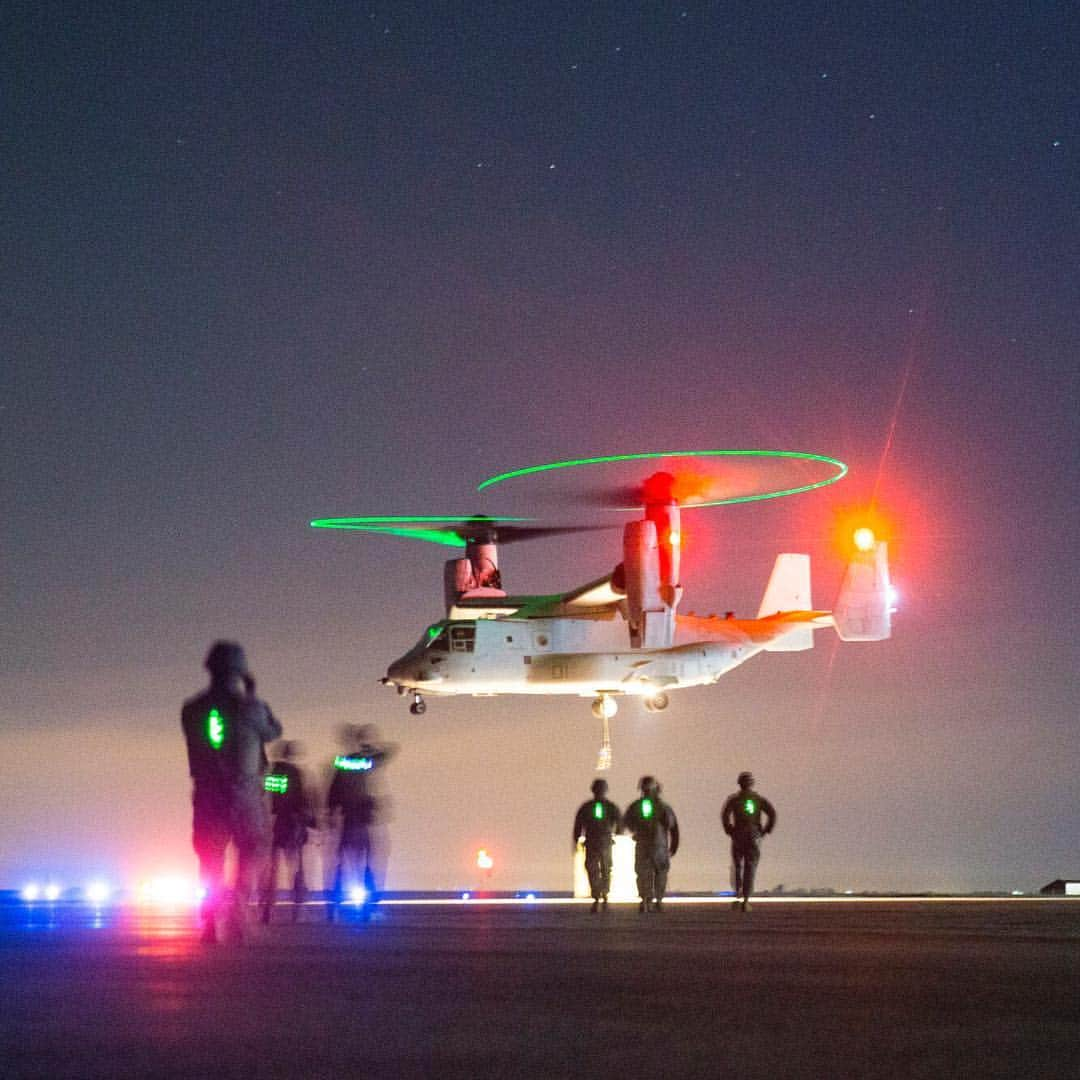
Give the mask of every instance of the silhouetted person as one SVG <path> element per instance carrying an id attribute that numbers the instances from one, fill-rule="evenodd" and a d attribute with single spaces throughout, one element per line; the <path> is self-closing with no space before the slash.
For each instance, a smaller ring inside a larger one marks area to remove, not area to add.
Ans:
<path id="1" fill-rule="evenodd" d="M 749 910 L 749 899 L 753 890 L 755 870 L 760 857 L 760 839 L 773 831 L 778 817 L 771 803 L 753 789 L 755 781 L 751 772 L 743 771 L 737 778 L 739 791 L 729 796 L 724 805 L 721 817 L 725 833 L 731 837 L 736 900 L 733 906 Z"/>
<path id="2" fill-rule="evenodd" d="M 591 785 L 593 799 L 582 804 L 575 817 L 573 829 L 573 842 L 575 850 L 580 836 L 585 836 L 585 866 L 593 899 L 592 912 L 596 912 L 601 902 L 607 908 L 612 869 L 612 851 L 614 834 L 622 829 L 620 814 L 618 806 L 606 798 L 608 787 L 607 781 L 597 778 Z"/>
<path id="3" fill-rule="evenodd" d="M 665 895 L 671 857 L 677 852 L 679 844 L 679 829 L 675 813 L 669 805 L 660 799 L 660 785 L 653 776 L 643 776 L 639 782 L 642 796 L 628 807 L 623 819 L 624 828 L 633 835 L 635 842 L 635 869 L 640 900 L 639 911 L 653 910 L 659 912 Z"/>
<path id="4" fill-rule="evenodd" d="M 328 815 L 332 821 L 340 815 L 341 829 L 331 900 L 327 908 L 328 918 L 333 921 L 337 906 L 345 899 L 344 889 L 347 879 L 364 889 L 363 909 L 366 918 L 378 899 L 385 871 L 385 838 L 374 780 L 375 776 L 396 753 L 397 746 L 376 744 L 377 730 L 373 725 L 348 725 L 342 735 L 348 752 L 335 758 L 333 776 L 327 798 Z"/>
<path id="5" fill-rule="evenodd" d="M 293 909 L 292 918 L 297 921 L 301 905 L 307 896 L 303 862 L 303 850 L 308 838 L 309 829 L 316 825 L 309 791 L 303 771 L 297 763 L 302 755 L 301 743 L 289 741 L 282 746 L 281 759 L 273 762 L 263 785 L 270 794 L 273 822 L 271 855 L 263 890 L 262 921 L 268 924 L 276 896 L 279 867 L 283 862 L 287 868 L 294 868 L 292 884 Z"/>
<path id="6" fill-rule="evenodd" d="M 225 895 L 224 868 L 226 847 L 233 842 L 237 858 L 236 880 L 227 922 L 229 936 L 242 940 L 249 902 L 270 844 L 270 822 L 263 786 L 267 763 L 264 744 L 281 736 L 282 728 L 266 704 L 255 696 L 255 685 L 242 648 L 236 643 L 218 640 L 211 648 L 204 663 L 210 674 L 209 689 L 183 703 L 181 719 L 193 783 L 193 844 L 200 862 L 200 876 L 205 895 L 201 908 L 204 943 L 217 941 L 217 918 L 222 911 Z"/>

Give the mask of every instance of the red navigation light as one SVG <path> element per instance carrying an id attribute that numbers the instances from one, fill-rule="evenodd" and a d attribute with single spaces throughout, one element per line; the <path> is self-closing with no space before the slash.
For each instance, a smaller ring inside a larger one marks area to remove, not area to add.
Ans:
<path id="1" fill-rule="evenodd" d="M 859 551 L 866 552 L 873 550 L 876 542 L 874 531 L 870 528 L 865 526 L 861 526 L 855 530 L 852 537 L 854 545 Z"/>
<path id="2" fill-rule="evenodd" d="M 894 531 L 891 518 L 877 507 L 862 505 L 839 508 L 834 512 L 832 537 L 834 549 L 846 561 L 855 555 L 872 553 L 880 541 L 893 541 Z"/>

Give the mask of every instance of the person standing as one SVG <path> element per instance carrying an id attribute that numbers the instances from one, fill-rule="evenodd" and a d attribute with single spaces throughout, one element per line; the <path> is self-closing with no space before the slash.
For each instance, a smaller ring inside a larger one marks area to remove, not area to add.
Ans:
<path id="1" fill-rule="evenodd" d="M 398 751 L 395 745 L 377 743 L 378 732 L 374 725 L 346 725 L 343 732 L 346 753 L 335 757 L 333 775 L 327 797 L 328 818 L 332 821 L 340 815 L 340 837 L 331 897 L 327 910 L 328 919 L 333 922 L 338 906 L 343 902 L 346 877 L 351 877 L 355 887 L 363 887 L 363 916 L 370 916 L 372 906 L 377 903 L 385 871 L 386 844 L 378 799 L 375 788 L 376 776 Z"/>
<path id="2" fill-rule="evenodd" d="M 218 940 L 218 916 L 227 915 L 227 936 L 243 941 L 249 903 L 270 845 L 270 821 L 262 783 L 267 767 L 265 744 L 280 737 L 283 729 L 266 704 L 255 696 L 255 684 L 243 649 L 236 642 L 218 641 L 211 646 L 204 663 L 210 675 L 210 687 L 183 703 L 181 718 L 193 787 L 193 845 L 200 862 L 200 878 L 205 894 L 201 905 L 202 941 L 212 944 Z M 230 841 L 236 849 L 236 875 L 231 906 L 225 911 L 224 857 Z"/>
<path id="3" fill-rule="evenodd" d="M 755 778 L 749 771 L 743 771 L 736 777 L 739 790 L 728 797 L 722 809 L 721 820 L 725 832 L 731 839 L 731 848 L 734 867 L 735 907 L 741 907 L 744 912 L 750 909 L 750 897 L 753 891 L 755 872 L 760 856 L 760 844 L 762 837 L 772 832 L 778 817 L 772 803 L 754 790 Z"/>
<path id="4" fill-rule="evenodd" d="M 624 828 L 632 834 L 635 841 L 635 869 L 640 900 L 639 912 L 661 911 L 666 888 L 671 859 L 679 848 L 679 829 L 676 816 L 672 808 L 660 798 L 661 788 L 654 776 L 643 776 L 639 782 L 641 797 L 629 806 L 623 819 Z"/>
<path id="5" fill-rule="evenodd" d="M 593 900 L 591 912 L 596 913 L 600 904 L 607 909 L 612 869 L 612 851 L 614 835 L 622 829 L 620 813 L 617 805 L 607 799 L 608 785 L 604 779 L 598 777 L 591 785 L 593 799 L 582 804 L 575 817 L 573 829 L 573 842 L 575 850 L 580 837 L 584 836 L 585 846 L 585 867 L 588 877 Z"/>
<path id="6" fill-rule="evenodd" d="M 271 853 L 263 888 L 262 907 L 262 921 L 269 924 L 276 895 L 279 866 L 283 861 L 287 869 L 294 867 L 292 883 L 293 908 L 292 921 L 298 921 L 300 908 L 307 895 L 303 861 L 303 851 L 308 839 L 309 829 L 316 825 L 305 775 L 298 763 L 302 755 L 301 743 L 287 740 L 281 750 L 281 759 L 273 762 L 264 782 L 265 790 L 270 793 L 273 822 Z"/>

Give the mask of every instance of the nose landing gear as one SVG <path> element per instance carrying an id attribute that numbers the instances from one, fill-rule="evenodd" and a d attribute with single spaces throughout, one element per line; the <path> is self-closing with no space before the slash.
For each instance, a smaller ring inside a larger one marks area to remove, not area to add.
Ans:
<path id="1" fill-rule="evenodd" d="M 412 702 L 410 706 L 410 713 L 416 716 L 423 715 L 426 711 L 426 704 L 422 696 L 419 692 L 414 692 Z"/>

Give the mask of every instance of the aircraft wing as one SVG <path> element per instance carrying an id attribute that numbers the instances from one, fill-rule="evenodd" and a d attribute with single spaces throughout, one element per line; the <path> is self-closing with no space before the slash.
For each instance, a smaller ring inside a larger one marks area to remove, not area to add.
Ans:
<path id="1" fill-rule="evenodd" d="M 602 616 L 607 615 L 614 616 L 617 604 L 624 597 L 611 586 L 611 574 L 562 594 L 535 597 L 517 610 L 517 617 L 546 617 L 584 615 Z"/>

